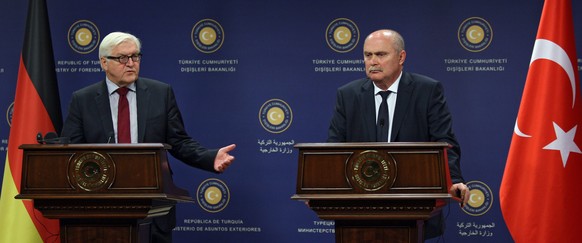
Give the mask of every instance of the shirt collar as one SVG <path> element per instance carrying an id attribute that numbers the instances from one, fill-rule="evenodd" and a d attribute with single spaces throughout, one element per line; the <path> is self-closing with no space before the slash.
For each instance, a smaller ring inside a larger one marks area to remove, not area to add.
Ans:
<path id="1" fill-rule="evenodd" d="M 403 72 L 401 71 L 397 79 L 396 80 L 388 89 L 392 93 L 397 93 L 400 80 L 401 80 L 402 74 Z M 381 91 L 385 91 L 378 88 L 374 83 L 374 94 L 377 94 Z"/>
<path id="2" fill-rule="evenodd" d="M 116 92 L 116 90 L 120 87 L 118 86 L 106 77 L 106 83 L 109 95 L 111 95 Z M 136 87 L 135 81 L 126 87 L 131 91 L 134 91 L 135 93 Z"/>

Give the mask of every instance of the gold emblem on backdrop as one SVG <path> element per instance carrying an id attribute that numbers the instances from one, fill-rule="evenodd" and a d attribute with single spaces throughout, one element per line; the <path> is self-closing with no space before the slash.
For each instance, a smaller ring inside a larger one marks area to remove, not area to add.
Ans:
<path id="1" fill-rule="evenodd" d="M 211 213 L 216 213 L 221 211 L 226 208 L 230 200 L 230 192 L 228 186 L 222 181 L 218 179 L 214 178 L 209 178 L 201 183 L 198 188 L 196 193 L 199 206 L 204 210 Z"/>
<path id="2" fill-rule="evenodd" d="M 86 20 L 79 20 L 72 24 L 68 32 L 68 42 L 70 47 L 75 51 L 81 54 L 86 54 L 90 53 L 96 49 L 100 41 L 100 37 L 99 30 L 95 24 L 90 21 Z"/>
<path id="3" fill-rule="evenodd" d="M 265 102 L 261 107 L 259 111 L 259 120 L 263 128 L 268 131 L 272 133 L 281 133 L 288 129 L 292 122 L 293 118 L 293 114 L 291 109 L 289 105 L 284 101 L 280 99 L 272 99 Z"/>
<path id="4" fill-rule="evenodd" d="M 471 196 L 466 206 L 461 209 L 468 214 L 474 216 L 480 216 L 486 213 L 491 209 L 493 202 L 493 194 L 491 190 L 488 185 L 483 182 L 479 181 L 472 181 L 465 183 L 470 188 Z"/>
<path id="5" fill-rule="evenodd" d="M 211 53 L 215 52 L 220 49 L 224 41 L 225 34 L 223 29 L 221 25 L 216 21 L 211 19 L 203 19 L 196 23 L 193 28 L 191 34 L 192 42 L 195 48 L 201 52 L 206 53 Z"/>
<path id="6" fill-rule="evenodd" d="M 337 52 L 343 53 L 348 52 L 354 49 L 357 45 L 359 41 L 360 35 L 359 30 L 357 26 L 352 20 L 345 18 L 339 18 L 332 21 L 328 26 L 325 33 L 326 41 L 329 47 L 333 50 Z"/>
<path id="7" fill-rule="evenodd" d="M 479 52 L 484 50 L 491 44 L 493 37 L 493 31 L 491 26 L 485 19 L 478 17 L 472 17 L 464 20 L 460 25 L 458 31 L 458 36 L 459 42 L 463 48 L 469 51 L 474 52 Z"/>
<path id="8" fill-rule="evenodd" d="M 12 119 L 14 111 L 14 102 L 12 102 L 7 109 L 6 114 L 6 119 L 9 126 L 10 128 L 12 124 Z"/>

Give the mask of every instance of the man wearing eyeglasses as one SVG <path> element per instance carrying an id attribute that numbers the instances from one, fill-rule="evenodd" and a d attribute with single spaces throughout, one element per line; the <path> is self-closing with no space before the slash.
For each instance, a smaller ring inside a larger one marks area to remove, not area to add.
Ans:
<path id="1" fill-rule="evenodd" d="M 170 85 L 155 80 L 139 77 L 139 71 L 142 54 L 140 40 L 131 34 L 120 32 L 113 32 L 104 37 L 99 48 L 100 64 L 106 75 L 105 79 L 73 93 L 68 114 L 63 127 L 62 137 L 69 137 L 72 143 L 165 143 L 171 145 L 169 152 L 172 156 L 193 167 L 217 173 L 223 172 L 233 162 L 234 157 L 229 154 L 236 146 L 232 144 L 218 149 L 207 149 L 194 140 L 186 133 L 180 112 L 176 102 L 173 90 Z M 173 209 L 168 216 L 155 219 L 151 230 L 154 242 L 171 242 L 171 232 L 175 225 L 175 213 Z"/>

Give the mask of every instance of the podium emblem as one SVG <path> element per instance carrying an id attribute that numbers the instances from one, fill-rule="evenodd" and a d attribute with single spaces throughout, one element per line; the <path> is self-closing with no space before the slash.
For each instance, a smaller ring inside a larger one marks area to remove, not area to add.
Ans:
<path id="1" fill-rule="evenodd" d="M 396 162 L 391 158 L 374 150 L 368 150 L 359 154 L 349 161 L 347 174 L 352 183 L 367 191 L 376 191 L 386 186 L 391 187 L 395 181 L 396 173 Z"/>
<path id="2" fill-rule="evenodd" d="M 69 182 L 76 187 L 86 191 L 94 191 L 112 185 L 114 174 L 114 162 L 107 156 L 97 152 L 87 152 L 81 154 L 78 156 L 74 156 L 69 165 Z"/>

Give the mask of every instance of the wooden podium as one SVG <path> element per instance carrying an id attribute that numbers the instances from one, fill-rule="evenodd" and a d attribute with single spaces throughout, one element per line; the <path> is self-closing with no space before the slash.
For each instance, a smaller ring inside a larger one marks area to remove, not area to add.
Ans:
<path id="1" fill-rule="evenodd" d="M 299 151 L 296 193 L 291 199 L 307 201 L 308 206 L 323 220 L 335 220 L 335 237 L 337 242 L 423 242 L 423 222 L 438 212 L 451 196 L 448 192 L 451 183 L 446 156 L 447 143 L 434 143 L 325 143 L 299 144 L 295 146 Z"/>
<path id="2" fill-rule="evenodd" d="M 150 226 L 153 217 L 165 215 L 178 201 L 193 202 L 188 192 L 174 186 L 166 154 L 169 146 L 162 144 L 84 144 L 52 145 L 20 145 L 23 152 L 21 190 L 15 199 L 26 199 L 33 200 L 34 206 L 47 218 L 60 219 L 60 232 L 61 242 L 150 242 Z"/>

